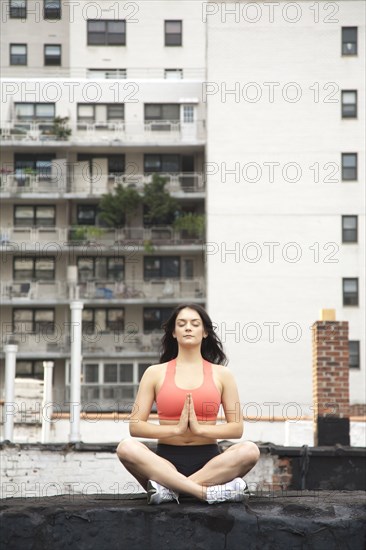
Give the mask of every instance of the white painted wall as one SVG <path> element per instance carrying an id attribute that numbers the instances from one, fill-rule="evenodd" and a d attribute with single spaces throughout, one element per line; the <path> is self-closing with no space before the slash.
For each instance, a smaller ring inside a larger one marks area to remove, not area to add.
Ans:
<path id="1" fill-rule="evenodd" d="M 16 448 L 8 447 L 1 452 L 2 470 L 0 498 L 21 497 L 44 497 L 64 494 L 69 495 L 71 500 L 74 494 L 83 495 L 87 501 L 89 495 L 106 493 L 115 495 L 116 501 L 119 495 L 129 493 L 142 493 L 143 489 L 126 469 L 120 463 L 115 453 L 86 451 L 88 452 L 70 451 L 63 453 L 57 450 L 37 449 L 25 450 L 21 452 Z M 246 476 L 246 480 L 251 491 L 259 491 L 261 487 L 266 492 L 271 488 L 275 457 L 264 455 L 253 471 Z"/>
<path id="2" fill-rule="evenodd" d="M 349 321 L 350 339 L 361 340 L 361 357 L 365 357 L 364 260 L 364 78 L 364 4 L 360 2 L 337 2 L 338 13 L 329 20 L 325 3 L 319 3 L 319 22 L 315 22 L 311 2 L 300 2 L 300 20 L 290 23 L 286 19 L 296 19 L 296 12 L 281 1 L 270 23 L 267 7 L 260 3 L 262 14 L 256 23 L 255 8 L 217 2 L 218 12 L 207 17 L 208 33 L 207 79 L 202 100 L 207 100 L 207 152 L 208 174 L 207 209 L 208 224 L 207 269 L 208 309 L 224 340 L 231 367 L 238 381 L 242 402 L 255 401 L 263 407 L 266 402 L 310 404 L 312 400 L 311 324 L 319 318 L 319 309 L 336 308 L 338 320 Z M 358 182 L 342 182 L 338 173 L 333 175 L 334 183 L 325 179 L 340 167 L 342 152 L 357 152 L 359 164 Z M 352 58 L 341 57 L 341 25 L 359 26 L 359 56 Z M 341 245 L 341 218 L 342 214 L 358 214 L 360 230 L 358 245 Z M 359 111 L 357 120 L 341 120 L 340 93 L 341 89 L 358 89 Z M 359 277 L 360 307 L 342 307 L 342 277 Z M 364 402 L 365 388 L 365 366 L 362 358 L 362 370 L 350 372 L 351 403 Z M 268 326 L 263 323 L 276 323 L 272 343 Z M 271 182 L 269 163 L 278 163 Z M 264 243 L 274 243 L 274 260 L 269 257 L 269 246 Z M 288 323 L 293 323 L 294 331 L 282 333 Z M 227 10 L 229 6 L 240 11 L 228 17 Z M 315 181 L 314 170 L 319 165 L 319 182 Z M 225 252 L 236 248 L 237 256 Z M 237 94 L 224 94 L 228 90 L 236 90 Z M 272 100 L 269 92 L 272 85 L 274 95 Z M 299 253 L 298 262 L 290 261 Z M 300 94 L 297 101 L 292 101 L 296 93 Z"/>

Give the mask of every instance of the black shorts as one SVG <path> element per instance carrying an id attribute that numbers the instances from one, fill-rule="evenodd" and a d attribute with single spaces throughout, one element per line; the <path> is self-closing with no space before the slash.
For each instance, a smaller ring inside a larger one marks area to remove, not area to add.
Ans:
<path id="1" fill-rule="evenodd" d="M 170 445 L 158 443 L 156 451 L 156 454 L 166 459 L 174 465 L 178 471 L 187 477 L 200 469 L 211 459 L 220 454 L 220 452 L 218 444 L 196 445 L 198 446 L 188 445 Z"/>

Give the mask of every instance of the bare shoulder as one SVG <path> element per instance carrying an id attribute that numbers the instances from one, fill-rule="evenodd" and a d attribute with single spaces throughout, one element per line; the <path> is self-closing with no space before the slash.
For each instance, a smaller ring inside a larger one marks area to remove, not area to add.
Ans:
<path id="1" fill-rule="evenodd" d="M 167 362 L 163 363 L 157 364 L 154 364 L 149 366 L 146 370 L 144 374 L 145 377 L 153 379 L 160 376 L 165 370 L 166 366 L 167 366 Z"/>
<path id="2" fill-rule="evenodd" d="M 214 375 L 222 382 L 224 383 L 235 379 L 230 369 L 226 366 L 225 366 L 218 364 L 211 363 Z"/>

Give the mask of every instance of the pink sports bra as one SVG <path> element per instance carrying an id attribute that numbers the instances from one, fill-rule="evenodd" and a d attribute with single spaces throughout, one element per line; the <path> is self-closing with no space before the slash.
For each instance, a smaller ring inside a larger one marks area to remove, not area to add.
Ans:
<path id="1" fill-rule="evenodd" d="M 192 394 L 197 420 L 204 421 L 216 421 L 221 401 L 221 395 L 214 382 L 212 372 L 212 365 L 203 358 L 204 379 L 202 385 L 195 389 L 183 389 L 176 386 L 175 381 L 176 359 L 169 361 L 166 370 L 164 381 L 156 397 L 157 408 L 159 419 L 170 420 L 179 420 L 187 393 Z"/>

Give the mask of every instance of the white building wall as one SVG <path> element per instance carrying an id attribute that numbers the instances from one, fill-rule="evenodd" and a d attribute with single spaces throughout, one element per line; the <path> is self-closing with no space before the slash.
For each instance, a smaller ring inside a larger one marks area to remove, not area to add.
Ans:
<path id="1" fill-rule="evenodd" d="M 337 319 L 350 321 L 350 339 L 361 340 L 361 371 L 350 371 L 351 403 L 364 402 L 365 388 L 364 344 L 364 157 L 364 4 L 360 2 L 343 2 L 333 5 L 340 10 L 331 18 L 324 3 L 319 3 L 319 22 L 315 22 L 311 2 L 297 3 L 300 15 L 295 23 L 296 11 L 281 1 L 270 23 L 268 9 L 260 2 L 261 16 L 255 23 L 256 9 L 235 4 L 216 3 L 217 13 L 207 16 L 208 49 L 207 82 L 202 89 L 208 108 L 207 168 L 208 174 L 207 208 L 208 226 L 206 257 L 207 262 L 208 310 L 219 326 L 219 332 L 224 340 L 231 367 L 238 381 L 242 404 L 255 401 L 265 413 L 272 401 L 275 413 L 280 413 L 285 403 L 294 402 L 302 409 L 312 402 L 311 324 L 317 319 L 321 308 L 336 308 Z M 341 26 L 359 26 L 359 56 L 350 58 L 341 57 Z M 340 93 L 342 89 L 358 89 L 358 120 L 341 119 Z M 345 214 L 359 215 L 359 244 L 344 245 L 341 241 L 341 217 Z M 341 182 L 340 176 L 341 152 L 358 152 L 358 182 Z M 360 307 L 342 307 L 342 277 L 359 277 Z M 270 329 L 266 323 L 275 323 L 272 343 Z M 274 257 L 270 257 L 270 246 L 264 243 L 272 243 Z M 315 170 L 319 167 L 319 182 L 315 177 Z M 235 10 L 234 15 L 228 16 L 229 7 Z"/>
<path id="2" fill-rule="evenodd" d="M 104 0 L 98 10 L 96 2 L 92 4 L 87 0 L 83 0 L 74 4 L 72 24 L 70 26 L 70 40 L 73 46 L 73 51 L 83 51 L 82 66 L 86 68 L 126 68 L 128 73 L 131 69 L 135 78 L 163 77 L 165 68 L 183 68 L 183 75 L 188 68 L 185 77 L 202 76 L 205 65 L 205 27 L 201 15 L 201 3 L 192 0 L 183 2 L 175 0 L 167 2 L 155 1 L 130 2 L 126 1 Z M 87 19 L 124 19 L 126 23 L 126 46 L 106 47 L 87 46 Z M 164 40 L 164 20 L 183 20 L 183 35 L 182 39 L 183 47 L 165 47 Z M 71 55 L 70 64 L 71 73 L 79 74 L 80 70 L 80 57 Z"/>

